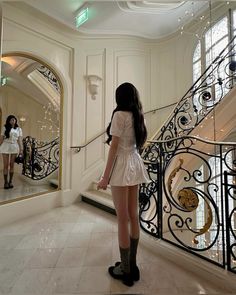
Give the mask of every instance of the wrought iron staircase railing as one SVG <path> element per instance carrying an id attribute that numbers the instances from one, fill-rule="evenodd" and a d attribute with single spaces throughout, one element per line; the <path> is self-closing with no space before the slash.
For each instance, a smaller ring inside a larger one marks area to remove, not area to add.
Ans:
<path id="1" fill-rule="evenodd" d="M 34 138 L 28 136 L 23 139 L 23 163 L 22 174 L 25 176 L 34 180 L 40 180 L 45 178 L 51 174 L 58 169 L 59 165 L 59 155 L 60 150 L 59 137 L 48 143 L 39 142 Z"/>
<path id="2" fill-rule="evenodd" d="M 236 75 L 236 35 L 212 62 L 203 73 L 184 95 L 173 110 L 172 113 L 168 119 L 164 124 L 152 138 L 154 140 L 165 140 L 182 135 L 189 135 L 193 129 L 212 111 L 217 104 L 219 104 L 228 91 L 234 87 Z"/>
<path id="3" fill-rule="evenodd" d="M 160 156 L 157 166 L 150 162 L 147 167 L 150 177 L 155 176 L 155 187 L 153 182 L 150 183 L 151 188 L 147 185 L 142 185 L 140 189 L 140 223 L 143 230 L 155 237 L 163 240 L 186 251 L 198 256 L 221 267 L 226 267 L 230 270 L 236 273 L 236 189 L 235 181 L 236 179 L 236 143 L 219 143 L 203 140 L 197 137 L 186 136 L 171 139 L 164 141 L 154 141 L 152 142 L 160 152 Z"/>
<path id="4" fill-rule="evenodd" d="M 187 92 L 176 106 L 166 122 L 145 148 L 142 155 L 145 162 L 150 179 L 150 183 L 141 185 L 139 197 L 140 209 L 140 223 L 143 230 L 154 237 L 159 238 L 202 258 L 222 267 L 226 267 L 236 273 L 236 238 L 235 231 L 236 227 L 235 190 L 236 164 L 235 160 L 236 150 L 236 144 L 232 144 L 212 142 L 189 136 L 189 135 L 222 100 L 229 91 L 234 87 L 236 75 L 236 67 L 235 36 L 213 61 L 201 76 Z"/>

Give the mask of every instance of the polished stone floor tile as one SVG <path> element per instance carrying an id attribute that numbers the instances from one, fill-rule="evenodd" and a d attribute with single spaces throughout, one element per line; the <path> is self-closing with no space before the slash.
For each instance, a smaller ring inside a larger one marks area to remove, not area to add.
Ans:
<path id="1" fill-rule="evenodd" d="M 109 295 L 113 294 L 140 295 L 195 295 L 199 294 L 216 295 L 231 295 L 236 294 L 236 288 L 225 286 L 224 282 L 217 284 L 208 281 L 202 276 L 190 272 L 168 259 L 159 252 L 150 251 L 144 241 L 140 240 L 137 258 L 142 278 L 130 288 L 124 285 L 119 281 L 110 277 L 107 270 L 109 266 L 120 260 L 117 235 L 116 217 L 84 203 L 77 203 L 65 208 L 57 208 L 43 214 L 27 218 L 23 220 L 0 228 L 0 295 L 52 295 Z"/>

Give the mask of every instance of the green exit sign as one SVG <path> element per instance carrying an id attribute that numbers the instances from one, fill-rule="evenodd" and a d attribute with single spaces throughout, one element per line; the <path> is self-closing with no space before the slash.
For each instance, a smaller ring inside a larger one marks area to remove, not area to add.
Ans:
<path id="1" fill-rule="evenodd" d="M 82 24 L 88 20 L 88 7 L 84 9 L 80 11 L 80 12 L 76 17 L 76 26 L 77 28 L 82 25 Z"/>

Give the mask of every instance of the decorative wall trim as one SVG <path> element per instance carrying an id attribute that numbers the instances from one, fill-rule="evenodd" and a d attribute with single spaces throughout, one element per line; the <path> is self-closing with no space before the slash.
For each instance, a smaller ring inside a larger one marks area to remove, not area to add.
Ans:
<path id="1" fill-rule="evenodd" d="M 166 13 L 170 11 L 178 9 L 180 7 L 186 3 L 186 1 L 175 1 L 166 3 L 162 2 L 146 1 L 121 1 L 117 3 L 120 9 L 126 12 L 140 13 L 144 13 L 161 14 Z"/>

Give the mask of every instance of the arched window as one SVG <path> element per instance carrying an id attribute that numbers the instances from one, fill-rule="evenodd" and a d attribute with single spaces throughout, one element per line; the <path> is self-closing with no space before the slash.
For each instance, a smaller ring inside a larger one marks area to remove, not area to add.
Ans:
<path id="1" fill-rule="evenodd" d="M 229 10 L 228 15 L 224 16 L 210 27 L 204 34 L 202 39 L 198 41 L 193 53 L 193 84 L 197 81 L 204 72 L 227 45 L 232 37 L 236 35 L 236 10 L 232 12 Z M 207 215 L 207 209 L 204 200 L 199 200 L 199 205 L 196 211 L 196 225 L 197 229 L 202 228 L 206 221 Z M 210 166 L 215 168 L 212 172 L 212 181 L 218 188 L 220 185 L 220 179 L 221 169 L 219 159 L 220 158 L 215 157 L 207 159 Z M 224 87 L 225 83 L 223 83 L 223 87 L 217 83 L 209 83 L 213 89 L 211 89 L 216 101 L 225 95 L 230 90 L 229 87 Z M 203 240 L 199 241 L 205 245 L 207 238 L 210 243 L 216 237 L 216 226 L 214 225 L 216 217 L 213 213 L 213 225 L 210 231 L 205 235 Z M 221 213 L 222 205 L 221 200 L 213 186 L 208 189 L 208 192 L 213 198 Z M 220 65 L 217 72 L 217 78 L 221 78 L 223 81 L 226 77 L 225 69 L 229 60 L 224 60 Z M 203 180 L 206 173 L 207 173 L 207 169 L 202 165 L 199 169 Z M 208 188 L 204 187 L 207 184 L 201 183 L 196 186 L 200 191 L 206 191 Z M 198 101 L 193 101 L 199 112 L 204 106 Z M 230 210 L 235 207 L 234 202 L 231 198 L 229 204 Z M 229 154 L 228 160 L 231 164 L 233 161 L 233 155 Z M 224 163 L 221 170 L 228 170 L 226 165 Z M 233 182 L 232 175 L 229 181 Z M 232 22 L 229 21 L 231 17 Z"/>
<path id="2" fill-rule="evenodd" d="M 200 41 L 199 41 L 195 49 L 193 56 L 193 82 L 196 82 L 199 77 L 200 77 L 201 73 L 201 45 Z"/>
<path id="3" fill-rule="evenodd" d="M 194 83 L 198 80 L 201 75 L 202 71 L 201 51 L 201 43 L 199 40 L 198 42 L 193 55 L 193 83 Z M 200 110 L 202 107 L 197 97 L 194 96 L 193 99 L 194 104 L 197 110 Z M 199 83 L 201 82 L 200 80 Z"/>
<path id="4" fill-rule="evenodd" d="M 229 20 L 229 16 L 225 16 L 216 23 L 211 26 L 211 28 L 206 31 L 202 39 L 198 41 L 198 42 L 194 51 L 193 58 L 193 82 L 194 84 L 201 75 L 211 64 L 214 60 L 227 45 L 230 39 L 230 37 L 233 32 L 230 32 Z M 222 88 L 220 84 L 216 84 L 213 91 L 216 100 L 225 95 L 229 90 L 228 88 Z M 218 77 L 224 79 L 226 74 L 224 70 L 227 62 L 227 59 L 220 65 L 218 73 Z M 233 17 L 236 21 L 236 11 L 233 11 Z M 197 101 L 196 105 L 199 110 L 201 107 Z M 235 30 L 234 33 L 236 34 Z"/>

